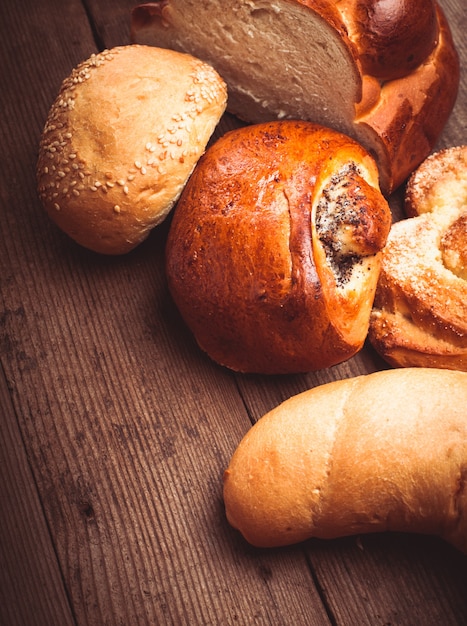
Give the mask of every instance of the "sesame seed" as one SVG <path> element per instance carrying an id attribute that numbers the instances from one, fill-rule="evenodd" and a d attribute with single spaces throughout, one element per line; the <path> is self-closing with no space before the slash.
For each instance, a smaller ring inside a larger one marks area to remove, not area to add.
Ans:
<path id="1" fill-rule="evenodd" d="M 54 203 L 54 205 L 53 205 L 55 209 L 55 210 L 59 211 L 60 209 L 60 205 L 58 203 Z"/>
<path id="2" fill-rule="evenodd" d="M 73 189 L 72 192 L 74 196 L 78 197 L 80 194 L 80 193 L 77 189 Z"/>
<path id="3" fill-rule="evenodd" d="M 120 213 L 121 209 L 122 208 L 118 205 L 114 205 L 113 209 L 115 213 Z"/>
<path id="4" fill-rule="evenodd" d="M 141 174 L 143 174 L 143 175 L 147 173 L 147 171 L 146 167 L 142 166 L 140 170 Z"/>
<path id="5" fill-rule="evenodd" d="M 142 165 L 141 162 L 137 161 L 135 161 L 134 164 L 137 169 L 141 169 Z"/>
<path id="6" fill-rule="evenodd" d="M 128 195 L 129 191 L 128 185 L 127 187 L 126 184 L 123 188 L 123 193 L 126 195 Z"/>
<path id="7" fill-rule="evenodd" d="M 114 187 L 114 183 L 110 181 L 106 181 L 106 186 L 110 188 L 113 188 Z"/>

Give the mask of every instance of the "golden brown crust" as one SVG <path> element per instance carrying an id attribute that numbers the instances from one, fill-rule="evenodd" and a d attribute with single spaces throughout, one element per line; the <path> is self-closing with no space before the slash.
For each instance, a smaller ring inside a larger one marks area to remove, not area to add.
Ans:
<path id="1" fill-rule="evenodd" d="M 420 366 L 467 370 L 467 273 L 466 269 L 467 247 L 467 180 L 465 176 L 467 160 L 467 147 L 463 146 L 445 150 L 429 157 L 412 176 L 407 186 L 406 201 L 407 210 L 413 217 L 394 224 L 383 252 L 381 272 L 370 322 L 369 339 L 377 351 L 393 366 Z"/>
<path id="2" fill-rule="evenodd" d="M 432 151 L 451 112 L 457 97 L 460 71 L 458 54 L 455 49 L 448 23 L 442 10 L 438 5 L 437 10 L 439 33 L 437 45 L 421 65 L 405 76 L 382 84 L 380 98 L 371 110 L 368 104 L 365 113 L 357 118 L 357 125 L 378 137 L 378 161 L 381 173 L 381 187 L 388 192 L 398 188 Z M 361 138 L 364 145 L 368 142 Z"/>
<path id="3" fill-rule="evenodd" d="M 327 367 L 348 358 L 361 348 L 367 333 L 368 319 L 379 269 L 379 251 L 385 243 L 391 220 L 389 208 L 378 188 L 376 167 L 373 160 L 359 144 L 336 132 L 305 122 L 288 121 L 250 126 L 230 132 L 215 143 L 201 159 L 181 197 L 173 217 L 167 244 L 167 275 L 172 296 L 201 347 L 217 362 L 235 370 L 268 374 L 300 372 Z"/>
<path id="4" fill-rule="evenodd" d="M 466 205 L 466 186 L 465 182 L 467 167 L 467 146 L 455 146 L 437 152 L 429 156 L 411 176 L 407 184 L 405 196 L 405 212 L 410 217 L 433 212 L 448 211 L 453 207 L 457 211 Z"/>
<path id="5" fill-rule="evenodd" d="M 228 520 L 253 545 L 264 547 L 287 545 L 312 537 L 329 538 L 361 533 L 388 531 L 416 532 L 439 535 L 461 550 L 467 553 L 467 423 L 465 416 L 467 397 L 467 373 L 423 368 L 380 371 L 382 372 L 322 385 L 291 398 L 260 419 L 245 436 L 234 453 L 224 476 L 224 498 Z"/>
<path id="6" fill-rule="evenodd" d="M 439 25 L 434 0 L 387 0 L 383 3 L 379 0 L 336 0 L 336 7 L 341 13 L 348 29 L 350 38 L 357 47 L 363 73 L 385 81 L 406 76 L 416 69 L 432 52 L 438 42 Z"/>
<path id="7" fill-rule="evenodd" d="M 135 45 L 115 48 L 93 56 L 79 65 L 63 83 L 58 96 L 50 111 L 41 139 L 37 169 L 38 191 L 45 209 L 57 225 L 80 244 L 100 253 L 117 254 L 128 252 L 146 238 L 150 230 L 164 219 L 171 209 L 225 109 L 226 101 L 226 86 L 211 67 L 190 56 L 168 50 Z"/>

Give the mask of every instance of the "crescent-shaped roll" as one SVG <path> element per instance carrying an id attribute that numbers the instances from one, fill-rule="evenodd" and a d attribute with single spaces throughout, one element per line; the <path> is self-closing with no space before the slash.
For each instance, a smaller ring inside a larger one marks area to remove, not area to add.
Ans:
<path id="1" fill-rule="evenodd" d="M 248 431 L 236 449 L 224 474 L 224 499 L 228 521 L 253 545 L 263 547 L 288 545 L 313 537 L 325 539 L 358 534 L 388 531 L 409 532 L 438 535 L 467 554 L 467 373 L 433 368 L 404 368 L 384 371 L 321 385 L 290 398 L 263 417 Z"/>

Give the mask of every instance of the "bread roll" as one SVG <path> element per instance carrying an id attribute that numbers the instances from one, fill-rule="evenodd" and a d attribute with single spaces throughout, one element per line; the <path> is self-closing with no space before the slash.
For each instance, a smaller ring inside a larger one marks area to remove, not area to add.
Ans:
<path id="1" fill-rule="evenodd" d="M 339 133 L 308 122 L 279 121 L 243 127 L 226 134 L 208 149 L 198 164 L 183 192 L 173 216 L 166 249 L 168 283 L 173 299 L 202 349 L 215 361 L 236 371 L 269 374 L 295 373 L 328 367 L 349 358 L 361 348 L 367 335 L 369 318 L 379 271 L 380 250 L 384 246 L 391 222 L 389 206 L 378 189 L 378 172 L 373 159 L 359 144 Z"/>
<path id="2" fill-rule="evenodd" d="M 406 209 L 410 218 L 393 225 L 382 258 L 382 268 L 370 320 L 369 339 L 375 348 L 387 362 L 394 366 L 420 366 L 467 370 L 467 146 L 458 146 L 430 155 L 410 178 L 406 190 Z"/>
<path id="3" fill-rule="evenodd" d="M 467 552 L 467 373 L 426 368 L 408 368 L 385 371 L 322 385 L 290 398 L 258 421 L 239 444 L 224 475 L 224 497 L 228 521 L 253 545 L 263 547 L 287 545 L 313 537 L 329 539 L 348 535 L 386 531 L 413 532 L 439 535 L 463 552 Z"/>
<path id="4" fill-rule="evenodd" d="M 459 60 L 444 13 L 434 0 L 341 0 L 332 2 L 319 0 L 241 0 L 236 2 L 183 0 L 161 0 L 138 5 L 132 13 L 132 37 L 134 41 L 188 52 L 212 64 L 226 80 L 229 90 L 228 110 L 247 122 L 254 123 L 287 118 L 307 120 L 334 128 L 355 138 L 376 156 L 381 176 L 381 187 L 386 194 L 400 185 L 433 148 L 454 105 L 459 85 Z"/>
<path id="5" fill-rule="evenodd" d="M 47 212 L 60 228 L 81 245 L 100 253 L 119 254 L 128 252 L 145 239 L 153 227 L 162 222 L 173 206 L 193 168 L 203 152 L 226 106 L 226 85 L 210 66 L 188 55 L 163 49 L 134 45 L 118 47 L 93 56 L 79 65 L 63 83 L 49 114 L 41 139 L 37 169 L 39 195 Z"/>

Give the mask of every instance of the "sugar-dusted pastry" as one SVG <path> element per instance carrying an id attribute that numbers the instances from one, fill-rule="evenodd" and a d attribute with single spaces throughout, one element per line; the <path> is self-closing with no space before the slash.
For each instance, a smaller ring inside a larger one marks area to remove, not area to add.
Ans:
<path id="1" fill-rule="evenodd" d="M 423 366 L 467 370 L 467 146 L 460 146 L 440 151 L 427 158 L 409 180 L 406 191 L 406 212 L 410 217 L 393 225 L 382 258 L 382 267 L 370 323 L 369 337 L 376 350 L 393 366 Z"/>

